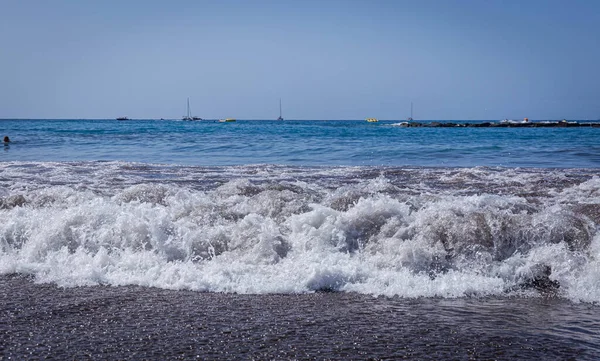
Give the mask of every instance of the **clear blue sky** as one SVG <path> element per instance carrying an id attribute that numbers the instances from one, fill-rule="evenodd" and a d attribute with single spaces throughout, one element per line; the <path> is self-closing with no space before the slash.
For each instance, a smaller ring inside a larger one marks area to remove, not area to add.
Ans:
<path id="1" fill-rule="evenodd" d="M 410 113 L 410 101 L 414 102 L 416 119 L 495 119 L 528 117 L 532 119 L 599 119 L 600 111 L 600 1 L 566 0 L 257 0 L 173 1 L 139 0 L 0 0 L 0 118 L 112 118 L 123 115 L 135 118 L 178 118 L 185 114 L 186 100 L 190 96 L 193 114 L 205 118 L 276 119 L 281 97 L 285 119 L 362 119 L 369 116 L 384 119 L 405 119 Z"/>

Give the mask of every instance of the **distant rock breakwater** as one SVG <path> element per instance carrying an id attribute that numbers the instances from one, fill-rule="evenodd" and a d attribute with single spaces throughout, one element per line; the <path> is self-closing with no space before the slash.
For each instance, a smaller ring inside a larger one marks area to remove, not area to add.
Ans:
<path id="1" fill-rule="evenodd" d="M 589 127 L 600 128 L 600 123 L 581 123 L 574 121 L 559 121 L 553 122 L 549 121 L 537 122 L 512 122 L 510 121 L 506 122 L 501 122 L 466 123 L 440 122 L 432 122 L 428 123 L 416 122 L 405 122 L 400 124 L 400 126 L 409 127 L 475 127 L 490 128 L 494 127 L 501 128 L 556 128 L 579 127 Z"/>

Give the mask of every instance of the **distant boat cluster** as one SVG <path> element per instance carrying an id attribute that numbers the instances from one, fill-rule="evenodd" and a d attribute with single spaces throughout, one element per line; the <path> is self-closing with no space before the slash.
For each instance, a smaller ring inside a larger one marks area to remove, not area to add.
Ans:
<path id="1" fill-rule="evenodd" d="M 392 126 L 407 127 L 523 127 L 527 128 L 548 127 L 600 127 L 600 123 L 579 123 L 575 121 L 568 121 L 564 119 L 559 121 L 542 121 L 532 122 L 527 118 L 520 120 L 504 119 L 498 122 L 467 123 L 439 122 L 415 122 L 413 116 L 413 102 L 411 102 L 410 111 L 410 116 L 403 122 L 391 124 Z M 199 121 L 205 119 L 191 115 L 190 100 L 188 97 L 187 102 L 187 114 L 180 119 L 186 121 Z M 282 110 L 282 103 L 280 97 L 279 102 L 279 115 L 276 120 L 283 121 Z M 224 118 L 217 121 L 221 123 L 226 123 L 235 122 L 236 118 Z M 370 123 L 378 123 L 379 119 L 372 117 L 364 119 Z M 127 116 L 116 117 L 116 120 L 131 120 Z"/>
<path id="2" fill-rule="evenodd" d="M 203 118 L 194 116 L 192 115 L 190 105 L 190 100 L 188 96 L 187 103 L 187 111 L 186 115 L 181 118 L 181 120 L 188 121 L 198 121 L 203 120 Z M 280 97 L 279 104 L 279 117 L 276 119 L 280 121 L 285 120 L 282 116 L 282 110 L 281 99 Z M 217 121 L 225 123 L 230 122 L 234 122 L 237 120 L 233 118 L 223 118 L 225 119 L 220 119 Z M 117 117 L 116 120 L 129 120 L 129 118 L 124 116 L 122 117 Z"/>

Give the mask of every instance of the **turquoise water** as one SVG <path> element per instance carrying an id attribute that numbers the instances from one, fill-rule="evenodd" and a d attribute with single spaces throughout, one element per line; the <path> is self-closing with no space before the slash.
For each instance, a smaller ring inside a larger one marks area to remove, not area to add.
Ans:
<path id="1" fill-rule="evenodd" d="M 242 120 L 225 124 L 212 121 L 138 120 L 123 121 L 109 120 L 0 120 L 0 134 L 10 136 L 12 143 L 1 152 L 0 161 L 119 161 L 208 166 L 263 164 L 310 166 L 421 166 L 467 167 L 480 166 L 563 168 L 596 168 L 600 166 L 600 128 L 405 128 L 394 126 L 395 121 L 381 121 L 375 124 L 359 121 L 276 121 Z"/>

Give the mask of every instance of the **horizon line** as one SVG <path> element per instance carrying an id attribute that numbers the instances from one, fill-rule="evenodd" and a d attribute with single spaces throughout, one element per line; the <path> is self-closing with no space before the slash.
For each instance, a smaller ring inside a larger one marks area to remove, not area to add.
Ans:
<path id="1" fill-rule="evenodd" d="M 289 118 L 282 120 L 278 120 L 275 118 L 236 118 L 236 120 L 249 121 L 275 121 L 279 122 L 292 121 L 364 121 L 368 118 L 350 119 L 345 119 L 341 118 L 337 119 L 302 118 L 294 119 Z M 482 121 L 486 122 L 495 121 L 501 121 L 509 118 L 501 119 L 431 119 L 407 120 L 406 118 L 398 119 L 387 119 L 375 118 L 381 121 L 400 121 L 423 122 L 448 121 Z M 113 117 L 109 118 L 32 118 L 22 118 L 10 117 L 8 118 L 0 118 L 0 121 L 11 120 L 116 120 L 118 119 Z M 562 120 L 585 121 L 600 121 L 600 118 L 596 119 L 584 119 L 558 118 L 554 119 L 546 118 L 537 119 L 529 118 L 530 121 L 558 121 Z M 129 118 L 121 121 L 136 120 L 159 121 L 184 121 L 179 118 L 141 118 Z M 213 120 L 217 121 L 224 118 L 203 118 L 200 120 L 195 120 L 191 122 L 213 121 Z M 516 120 L 521 118 L 511 119 L 509 120 Z"/>

